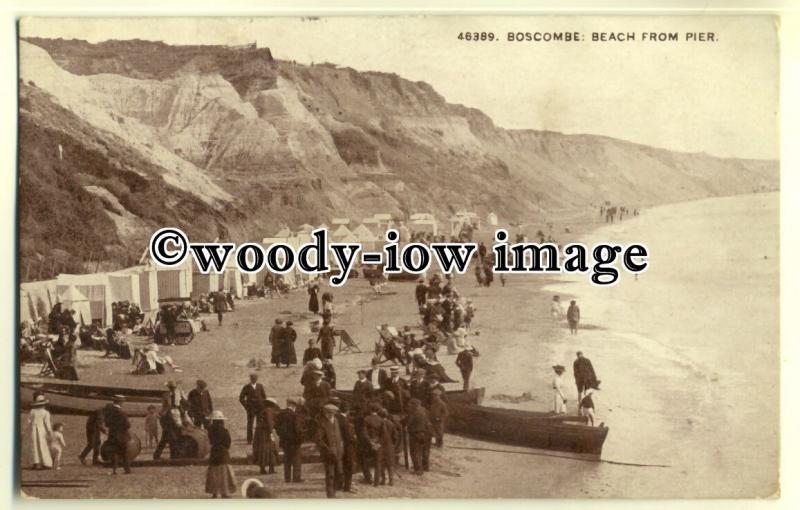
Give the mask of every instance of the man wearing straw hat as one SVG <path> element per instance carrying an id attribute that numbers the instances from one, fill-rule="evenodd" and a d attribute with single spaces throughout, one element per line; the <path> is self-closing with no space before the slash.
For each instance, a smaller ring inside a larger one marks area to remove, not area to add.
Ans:
<path id="1" fill-rule="evenodd" d="M 122 409 L 122 403 L 126 400 L 124 396 L 115 394 L 112 398 L 113 405 L 107 409 L 105 417 L 106 425 L 108 432 L 108 443 L 111 449 L 112 469 L 112 475 L 116 475 L 117 466 L 121 459 L 125 474 L 131 474 L 130 457 L 128 453 L 128 444 L 131 440 L 130 429 L 130 422 L 126 414 Z"/>

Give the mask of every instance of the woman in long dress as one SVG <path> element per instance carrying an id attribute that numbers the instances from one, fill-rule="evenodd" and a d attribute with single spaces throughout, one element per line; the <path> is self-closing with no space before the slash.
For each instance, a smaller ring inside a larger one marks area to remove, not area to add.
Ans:
<path id="1" fill-rule="evenodd" d="M 319 312 L 319 304 L 318 297 L 319 287 L 316 281 L 309 285 L 308 290 L 309 297 L 308 308 L 309 312 L 316 314 Z"/>
<path id="2" fill-rule="evenodd" d="M 280 358 L 280 362 L 288 366 L 297 364 L 297 358 L 295 344 L 297 337 L 297 333 L 293 328 L 293 322 L 287 320 L 282 337 L 282 345 Z"/>
<path id="3" fill-rule="evenodd" d="M 561 365 L 555 365 L 552 367 L 555 373 L 552 381 L 553 397 L 553 412 L 557 414 L 562 414 L 566 413 L 566 404 L 567 400 L 564 395 L 563 390 L 563 381 L 562 376 L 565 370 L 565 367 Z"/>
<path id="4" fill-rule="evenodd" d="M 53 464 L 49 448 L 49 437 L 52 433 L 51 416 L 49 412 L 45 407 L 49 402 L 43 395 L 38 395 L 32 403 L 29 415 L 29 424 L 31 432 L 31 436 L 33 460 L 33 469 L 39 469 L 52 468 Z"/>
<path id="5" fill-rule="evenodd" d="M 253 463 L 259 466 L 261 474 L 274 474 L 277 461 L 277 450 L 272 438 L 275 421 L 275 413 L 279 410 L 277 402 L 273 399 L 269 398 L 267 401 L 258 403 L 260 407 L 257 412 L 253 443 Z"/>
<path id="6" fill-rule="evenodd" d="M 205 491 L 213 497 L 229 498 L 231 494 L 236 493 L 237 485 L 234 473 L 230 465 L 230 457 L 229 450 L 231 443 L 231 437 L 224 424 L 226 419 L 221 411 L 216 410 L 210 415 L 211 423 L 208 429 L 209 442 L 211 446 L 205 486 Z"/>

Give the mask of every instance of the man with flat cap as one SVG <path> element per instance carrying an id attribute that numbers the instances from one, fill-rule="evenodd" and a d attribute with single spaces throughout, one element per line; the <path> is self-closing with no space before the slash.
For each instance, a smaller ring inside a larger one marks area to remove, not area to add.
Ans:
<path id="1" fill-rule="evenodd" d="M 344 451 L 343 439 L 340 426 L 336 417 L 339 408 L 332 404 L 325 404 L 322 409 L 322 415 L 317 419 L 316 426 L 315 442 L 318 448 L 325 472 L 326 494 L 328 498 L 335 498 L 337 480 L 343 479 L 343 467 L 342 463 Z"/>
<path id="2" fill-rule="evenodd" d="M 258 382 L 258 375 L 253 372 L 250 376 L 250 383 L 243 386 L 239 396 L 240 403 L 245 409 L 247 417 L 247 443 L 251 445 L 253 437 L 253 429 L 255 420 L 261 405 L 267 399 L 265 390 L 262 384 Z"/>
<path id="3" fill-rule="evenodd" d="M 113 395 L 112 400 L 113 404 L 106 409 L 105 416 L 105 422 L 108 433 L 108 443 L 111 449 L 110 453 L 112 464 L 112 474 L 116 475 L 118 465 L 121 461 L 125 474 L 131 474 L 130 457 L 128 453 L 128 444 L 131 438 L 130 431 L 130 422 L 126 414 L 122 409 L 122 405 L 125 401 L 125 397 L 121 395 Z"/>

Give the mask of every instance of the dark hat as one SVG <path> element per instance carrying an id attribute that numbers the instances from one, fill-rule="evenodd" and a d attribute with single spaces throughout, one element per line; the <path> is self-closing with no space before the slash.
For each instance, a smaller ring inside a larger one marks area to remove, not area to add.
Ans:
<path id="1" fill-rule="evenodd" d="M 357 374 L 366 374 L 367 372 L 367 370 L 363 369 L 359 369 L 358 371 L 357 369 Z"/>
<path id="2" fill-rule="evenodd" d="M 553 365 L 552 368 L 557 371 L 560 370 L 562 371 L 566 369 L 565 368 L 563 365 L 557 364 L 555 365 Z"/>
<path id="3" fill-rule="evenodd" d="M 198 379 L 196 383 L 198 387 L 205 388 L 207 387 L 207 383 L 203 380 L 202 379 Z"/>
<path id="4" fill-rule="evenodd" d="M 283 322 L 283 320 L 279 318 L 275 320 L 275 323 L 278 324 L 282 324 Z"/>
<path id="5" fill-rule="evenodd" d="M 170 380 L 165 383 L 165 385 L 166 387 L 171 388 L 175 388 L 177 387 L 177 383 L 173 380 Z"/>
<path id="6" fill-rule="evenodd" d="M 380 404 L 374 402 L 370 404 L 369 408 L 370 412 L 374 412 L 377 413 L 381 408 Z"/>
<path id="7" fill-rule="evenodd" d="M 293 326 L 293 321 L 290 320 L 286 322 L 286 326 Z"/>

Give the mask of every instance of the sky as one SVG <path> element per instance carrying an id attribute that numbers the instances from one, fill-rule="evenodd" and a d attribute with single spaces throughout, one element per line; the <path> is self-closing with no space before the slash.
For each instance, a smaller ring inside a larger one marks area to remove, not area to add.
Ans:
<path id="1" fill-rule="evenodd" d="M 329 62 L 363 71 L 393 72 L 409 80 L 429 82 L 447 101 L 478 108 L 503 127 L 604 135 L 671 150 L 707 153 L 723 157 L 778 159 L 779 46 L 776 19 L 769 17 L 621 17 L 432 17 L 230 18 L 29 18 L 20 22 L 20 36 L 76 38 L 96 42 L 111 39 L 161 40 L 171 44 L 242 44 L 256 42 L 259 47 L 269 47 L 275 58 L 305 63 Z M 508 32 L 580 33 L 584 39 L 577 42 L 507 42 Z M 634 41 L 592 42 L 592 33 L 633 33 Z M 460 32 L 493 32 L 498 41 L 459 41 Z M 678 33 L 679 41 L 643 41 L 643 33 Z M 686 33 L 714 33 L 714 42 L 685 41 Z"/>

